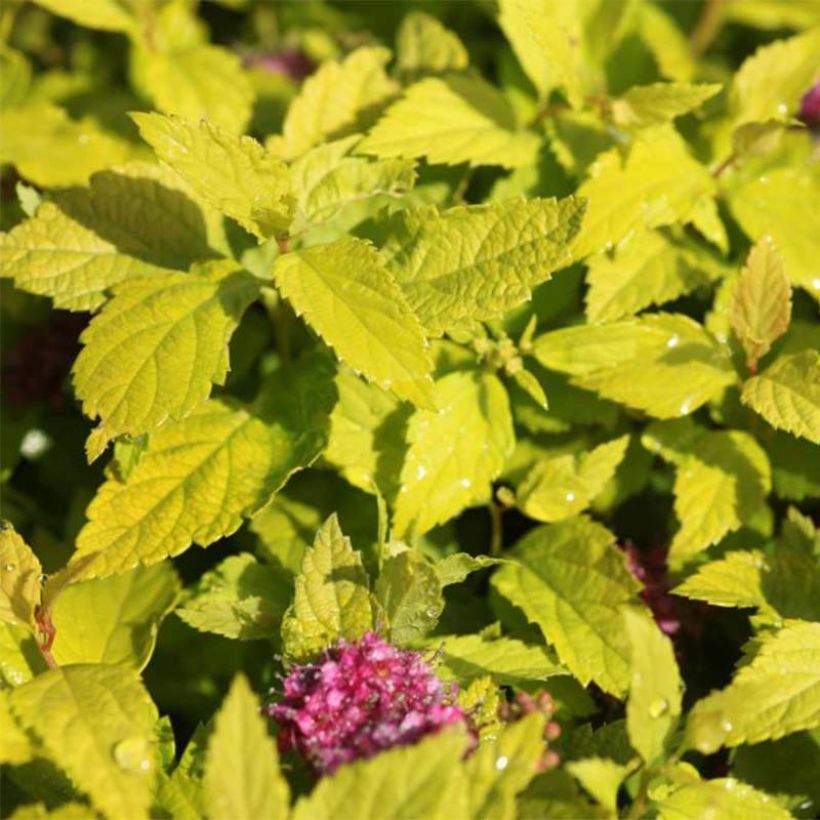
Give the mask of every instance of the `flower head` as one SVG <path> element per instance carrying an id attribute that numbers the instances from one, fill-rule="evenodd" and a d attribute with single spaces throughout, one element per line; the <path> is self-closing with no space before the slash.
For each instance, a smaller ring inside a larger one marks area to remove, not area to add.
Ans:
<path id="1" fill-rule="evenodd" d="M 820 128 L 820 82 L 818 82 L 802 96 L 799 118 L 810 128 L 815 129 Z"/>
<path id="2" fill-rule="evenodd" d="M 341 640 L 314 663 L 294 666 L 284 680 L 283 692 L 279 700 L 267 707 L 268 714 L 279 723 L 279 745 L 282 752 L 297 749 L 317 772 L 328 775 L 343 763 L 372 756 L 391 747 L 411 744 L 446 725 L 467 721 L 463 709 L 454 702 L 455 686 L 444 686 L 421 653 L 399 649 L 369 631 L 358 641 Z"/>

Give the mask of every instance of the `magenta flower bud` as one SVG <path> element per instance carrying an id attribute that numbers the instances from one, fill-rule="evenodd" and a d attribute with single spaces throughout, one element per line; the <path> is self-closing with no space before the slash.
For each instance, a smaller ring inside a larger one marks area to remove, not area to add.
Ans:
<path id="1" fill-rule="evenodd" d="M 820 128 L 820 82 L 818 82 L 802 97 L 799 118 L 803 122 L 810 128 L 815 129 Z"/>
<path id="2" fill-rule="evenodd" d="M 279 725 L 278 743 L 282 753 L 297 750 L 318 774 L 330 774 L 344 763 L 372 756 L 391 747 L 412 744 L 447 725 L 468 721 L 463 709 L 455 703 L 456 686 L 444 684 L 436 675 L 423 654 L 394 647 L 370 631 L 357 641 L 342 640 L 324 652 L 315 663 L 293 666 L 284 680 L 281 697 L 265 710 Z"/>

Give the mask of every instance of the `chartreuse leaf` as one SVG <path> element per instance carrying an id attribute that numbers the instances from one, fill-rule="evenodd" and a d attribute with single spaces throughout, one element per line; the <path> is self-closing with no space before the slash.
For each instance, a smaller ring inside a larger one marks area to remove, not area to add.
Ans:
<path id="1" fill-rule="evenodd" d="M 471 505 L 488 501 L 491 491 L 490 484 L 501 472 L 514 446 L 514 435 L 507 393 L 496 375 L 475 371 L 455 371 L 436 381 L 433 395 L 438 411 L 417 410 L 410 419 L 407 432 L 408 447 L 400 479 L 401 488 L 394 507 L 393 535 L 400 538 L 409 532 L 419 536 L 449 519 Z"/>
<path id="2" fill-rule="evenodd" d="M 681 82 L 689 81 L 695 73 L 696 65 L 688 39 L 680 29 L 674 19 L 662 8 L 654 4 L 644 4 L 637 9 L 638 17 L 638 29 L 641 39 L 656 61 L 660 72 L 664 77 Z"/>
<path id="3" fill-rule="evenodd" d="M 713 97 L 722 89 L 718 84 L 656 83 L 647 86 L 634 86 L 612 103 L 612 116 L 615 123 L 628 129 L 639 129 L 664 123 L 698 108 L 707 100 Z"/>
<path id="4" fill-rule="evenodd" d="M 757 361 L 768 352 L 772 344 L 787 330 L 791 316 L 791 288 L 784 271 L 783 260 L 769 237 L 763 237 L 752 249 L 735 287 L 729 314 L 733 330 L 744 348 L 750 368 L 756 369 Z"/>
<path id="5" fill-rule="evenodd" d="M 168 273 L 119 284 L 113 297 L 80 337 L 84 346 L 73 367 L 75 389 L 86 415 L 102 420 L 93 435 L 92 458 L 99 454 L 109 440 L 122 434 L 139 435 L 162 425 L 167 419 L 180 420 L 209 396 L 212 383 L 223 384 L 228 370 L 228 342 L 247 305 L 258 295 L 258 280 L 238 269 L 237 264 L 226 261 L 195 266 L 190 273 Z"/>
<path id="6" fill-rule="evenodd" d="M 269 153 L 251 137 L 238 136 L 204 119 L 195 121 L 152 113 L 131 113 L 141 135 L 152 147 L 159 158 L 177 173 L 199 196 L 261 239 L 286 233 L 292 216 L 293 202 L 287 168 L 282 160 Z"/>
<path id="7" fill-rule="evenodd" d="M 630 438 L 625 435 L 580 454 L 568 454 L 539 460 L 518 487 L 516 496 L 519 507 L 529 517 L 545 522 L 552 522 L 567 518 L 584 510 L 600 493 L 615 473 L 625 454 Z"/>
<path id="8" fill-rule="evenodd" d="M 4 111 L 24 102 L 30 86 L 32 71 L 30 63 L 22 53 L 3 43 L 0 47 L 0 74 L 3 78 L 2 86 L 0 86 L 0 102 Z"/>
<path id="9" fill-rule="evenodd" d="M 168 562 L 150 567 L 139 567 L 125 574 L 71 584 L 63 589 L 52 605 L 52 622 L 57 631 L 52 650 L 53 658 L 61 665 L 87 663 L 119 664 L 141 670 L 148 662 L 153 651 L 160 624 L 176 603 L 180 590 L 179 580 L 172 566 Z"/>
<path id="10" fill-rule="evenodd" d="M 696 703 L 689 714 L 686 730 L 686 739 L 689 747 L 708 754 L 723 746 L 733 747 L 745 743 L 755 743 L 779 738 L 790 733 L 820 725 L 820 622 L 790 621 L 776 633 L 762 638 L 762 645 L 750 664 L 741 667 L 728 687 L 711 694 Z"/>
<path id="11" fill-rule="evenodd" d="M 50 810 L 42 803 L 32 803 L 21 806 L 11 816 L 16 820 L 96 820 L 98 814 L 86 804 L 70 801 Z"/>
<path id="12" fill-rule="evenodd" d="M 237 55 L 225 48 L 195 41 L 169 43 L 163 48 L 136 47 L 131 60 L 134 82 L 160 111 L 196 122 L 203 120 L 235 134 L 243 133 L 251 114 L 255 96 L 252 84 Z"/>
<path id="13" fill-rule="evenodd" d="M 24 626 L 33 631 L 37 632 L 36 612 L 41 600 L 41 585 L 42 567 L 39 560 L 29 546 L 7 521 L 0 521 L 0 621 L 7 624 Z"/>
<path id="14" fill-rule="evenodd" d="M 289 812 L 289 786 L 280 769 L 276 746 L 269 736 L 257 699 L 244 676 L 238 675 L 214 720 L 214 729 L 208 744 L 204 783 L 205 809 L 208 817 L 238 820 L 285 819 Z"/>
<path id="15" fill-rule="evenodd" d="M 0 145 L 0 162 L 15 166 L 20 175 L 33 184 L 45 187 L 62 187 L 85 184 L 91 174 L 104 168 L 126 161 L 133 152 L 131 145 L 120 138 L 100 129 L 92 119 L 72 120 L 64 110 L 46 102 L 38 102 L 23 106 L 5 109 L 0 119 L 4 139 Z"/>
<path id="16" fill-rule="evenodd" d="M 785 263 L 785 271 L 793 285 L 802 287 L 816 299 L 820 301 L 820 278 L 817 274 L 816 259 L 816 243 L 813 238 L 820 232 L 820 168 L 810 159 L 800 162 L 789 162 L 782 167 L 776 167 L 731 187 L 726 195 L 731 211 L 745 233 L 754 241 L 766 235 L 772 237 Z"/>
<path id="17" fill-rule="evenodd" d="M 767 456 L 751 435 L 738 431 L 707 432 L 695 441 L 690 454 L 684 457 L 678 468 L 675 483 L 675 513 L 681 525 L 674 537 L 670 549 L 670 561 L 684 562 L 741 526 L 758 512 L 771 488 L 771 472 Z"/>
<path id="18" fill-rule="evenodd" d="M 660 313 L 600 326 L 577 326 L 549 332 L 535 339 L 533 352 L 540 363 L 549 368 L 572 375 L 574 385 L 595 391 L 605 398 L 637 408 L 659 418 L 667 418 L 691 413 L 707 401 L 720 395 L 724 388 L 736 380 L 736 374 L 726 352 L 701 325 L 684 315 Z"/>
<path id="19" fill-rule="evenodd" d="M 334 350 L 340 359 L 378 385 L 419 406 L 432 408 L 432 364 L 420 324 L 375 248 L 364 240 L 349 237 L 330 244 L 284 254 L 275 261 L 273 274 L 276 286 L 292 305 Z"/>
<path id="20" fill-rule="evenodd" d="M 744 551 L 728 552 L 724 558 L 704 564 L 683 582 L 674 588 L 674 594 L 693 599 L 706 601 L 714 606 L 755 607 L 765 604 L 765 596 L 761 588 L 761 569 L 766 564 L 763 557 L 758 551 Z"/>
<path id="21" fill-rule="evenodd" d="M 435 626 L 444 608 L 441 582 L 433 564 L 417 551 L 410 549 L 404 549 L 384 560 L 375 588 L 375 594 L 387 619 L 391 642 L 403 645 L 426 634 Z"/>
<path id="22" fill-rule="evenodd" d="M 45 663 L 37 645 L 37 641 L 29 628 L 15 625 L 0 620 L 0 688 L 18 686 L 35 676 L 46 669 Z"/>
<path id="23" fill-rule="evenodd" d="M 36 0 L 37 4 L 56 14 L 70 19 L 81 26 L 108 31 L 116 31 L 132 35 L 138 32 L 138 22 L 134 15 L 133 10 L 129 8 L 128 3 L 121 0 Z"/>
<path id="24" fill-rule="evenodd" d="M 291 234 L 296 234 L 309 227 L 335 221 L 342 226 L 355 224 L 373 212 L 412 188 L 415 180 L 415 164 L 412 160 L 394 159 L 379 160 L 350 154 L 360 140 L 359 136 L 354 136 L 317 146 L 292 163 L 290 169 L 291 185 L 297 199 Z"/>
<path id="25" fill-rule="evenodd" d="M 88 794 L 96 808 L 110 818 L 147 817 L 158 762 L 155 747 L 155 725 L 159 714 L 135 671 L 118 665 L 77 664 L 50 670 L 12 691 L 9 699 L 11 710 L 19 724 L 34 735 L 47 756 L 68 774 L 79 790 Z"/>
<path id="26" fill-rule="evenodd" d="M 475 556 L 462 552 L 449 554 L 438 561 L 435 566 L 436 571 L 443 587 L 462 582 L 470 573 L 503 563 L 503 559 L 481 555 Z"/>
<path id="27" fill-rule="evenodd" d="M 745 123 L 772 120 L 786 121 L 795 114 L 801 97 L 820 75 L 816 53 L 820 50 L 820 29 L 815 29 L 786 40 L 780 40 L 758 49 L 756 53 L 745 61 L 735 76 L 731 92 L 731 107 L 735 127 Z"/>
<path id="28" fill-rule="evenodd" d="M 636 313 L 653 304 L 660 305 L 707 284 L 719 276 L 722 270 L 709 256 L 696 247 L 678 242 L 657 231 L 635 233 L 618 244 L 611 255 L 603 254 L 592 257 L 588 262 L 587 274 L 586 315 L 591 322 L 613 321 Z"/>
<path id="29" fill-rule="evenodd" d="M 497 165 L 507 168 L 519 167 L 532 163 L 537 152 L 538 138 L 533 132 L 519 129 L 511 106 L 497 89 L 476 76 L 451 74 L 444 78 L 428 77 L 407 88 L 404 96 L 390 107 L 359 146 L 358 150 L 382 157 L 426 158 L 430 163 L 453 165 L 465 162 L 472 166 Z"/>
<path id="30" fill-rule="evenodd" d="M 293 813 L 293 820 L 332 820 L 344 816 L 355 817 L 359 820 L 393 820 L 423 817 L 427 820 L 444 820 L 448 818 L 469 816 L 467 809 L 467 791 L 461 761 L 470 740 L 462 730 L 451 728 L 424 739 L 414 745 L 392 748 L 369 760 L 356 761 L 341 767 L 332 775 L 321 779 L 310 795 L 300 798 Z"/>
<path id="31" fill-rule="evenodd" d="M 502 0 L 499 4 L 499 23 L 511 45 L 521 65 L 538 92 L 541 99 L 545 99 L 554 87 L 562 88 L 573 108 L 579 108 L 583 101 L 583 90 L 581 82 L 580 49 L 581 31 L 576 7 L 572 4 L 557 4 L 544 0 L 529 2 L 525 0 Z"/>
<path id="32" fill-rule="evenodd" d="M 293 472 L 311 464 L 326 442 L 327 418 L 335 397 L 329 365 L 317 357 L 292 370 L 278 370 L 266 383 L 256 404 L 247 408 L 227 399 L 209 400 L 181 422 L 168 423 L 149 437 L 148 446 L 125 482 L 112 477 L 103 484 L 87 510 L 88 522 L 78 535 L 74 563 L 86 560 L 91 553 L 98 553 L 82 572 L 85 577 L 103 576 L 124 571 L 140 564 L 151 564 L 186 550 L 193 541 L 203 547 L 239 528 L 243 518 L 262 508 Z"/>
<path id="33" fill-rule="evenodd" d="M 686 784 L 655 804 L 660 820 L 690 820 L 695 817 L 701 818 L 710 816 L 719 817 L 723 820 L 743 820 L 753 817 L 757 820 L 788 820 L 792 815 L 776 803 L 769 795 L 733 778 L 718 778 L 710 780 Z"/>
<path id="34" fill-rule="evenodd" d="M 300 660 L 319 653 L 340 638 L 355 639 L 374 627 L 374 616 L 368 584 L 368 576 L 363 566 L 361 554 L 353 549 L 349 538 L 344 536 L 334 513 L 318 531 L 312 548 L 305 552 L 300 573 L 296 578 L 294 600 L 282 623 L 282 639 L 288 656 Z"/>
<path id="35" fill-rule="evenodd" d="M 457 679 L 459 683 L 465 685 L 488 674 L 498 685 L 519 686 L 527 682 L 542 682 L 553 676 L 567 674 L 567 670 L 553 660 L 544 646 L 530 645 L 514 638 L 502 637 L 493 639 L 477 634 L 437 637 L 431 640 L 431 646 L 440 647 L 441 666 L 438 671 L 440 675 Z"/>
<path id="36" fill-rule="evenodd" d="M 150 163 L 135 162 L 93 175 L 89 189 L 73 189 L 58 193 L 41 205 L 34 216 L 0 237 L 0 274 L 14 278 L 16 287 L 29 292 L 52 297 L 56 306 L 76 310 L 93 310 L 103 303 L 110 288 L 122 281 L 165 273 L 170 269 L 185 270 L 196 260 L 215 256 L 218 251 L 227 250 L 216 212 L 198 201 L 190 188 L 171 171 Z"/>
<path id="37" fill-rule="evenodd" d="M 389 472 L 398 475 L 404 455 L 400 424 L 407 415 L 399 409 L 399 402 L 395 396 L 375 385 L 358 378 L 347 369 L 341 369 L 335 378 L 339 399 L 331 414 L 331 425 L 328 444 L 322 457 L 338 469 L 351 484 L 369 493 L 376 487 L 386 496 L 392 488 L 383 486 L 382 469 L 389 462 Z M 395 435 L 384 435 L 394 432 L 391 420 L 396 420 Z"/>
<path id="38" fill-rule="evenodd" d="M 572 260 L 569 245 L 579 230 L 584 212 L 584 202 L 569 196 L 564 199 L 513 199 L 500 203 L 457 207 L 441 212 L 434 206 L 396 213 L 384 226 L 385 242 L 381 251 L 388 268 L 405 293 L 409 303 L 429 333 L 438 335 L 467 322 L 495 319 L 531 297 L 531 288 L 549 279 L 552 272 L 568 265 Z"/>
<path id="39" fill-rule="evenodd" d="M 380 107 L 398 92 L 398 84 L 386 74 L 385 67 L 391 56 L 390 51 L 381 47 L 363 47 L 351 52 L 342 62 L 326 61 L 303 85 L 298 96 L 292 101 L 285 117 L 282 135 L 269 138 L 268 146 L 287 160 L 294 159 L 325 140 L 337 138 L 358 130 L 359 120 L 372 109 Z"/>
<path id="40" fill-rule="evenodd" d="M 273 568 L 259 562 L 250 554 L 243 553 L 226 558 L 216 567 L 203 575 L 195 586 L 188 591 L 175 613 L 190 626 L 198 630 L 242 640 L 269 638 L 277 634 L 291 593 L 290 588 Z"/>
<path id="41" fill-rule="evenodd" d="M 661 758 L 678 723 L 682 709 L 681 681 L 673 647 L 669 640 L 660 630 L 650 615 L 644 611 L 625 608 L 623 613 L 624 623 L 631 650 L 631 679 L 626 718 L 630 743 L 641 756 L 647 765 L 652 765 Z"/>
<path id="42" fill-rule="evenodd" d="M 2 744 L 0 748 L 0 763 L 4 764 L 19 765 L 27 762 L 35 756 L 35 751 L 31 740 L 12 715 L 9 703 L 10 690 L 2 689 L 0 693 L 0 737 L 2 737 Z"/>
<path id="43" fill-rule="evenodd" d="M 604 690 L 617 695 L 625 692 L 630 682 L 629 645 L 622 624 L 620 606 L 635 599 L 638 586 L 625 564 L 623 555 L 614 544 L 614 536 L 605 528 L 583 516 L 536 528 L 518 542 L 513 552 L 519 561 L 504 566 L 493 575 L 492 584 L 500 594 L 522 610 L 529 620 L 537 624 L 547 640 L 555 646 L 560 659 L 584 685 L 593 680 Z"/>
<path id="44" fill-rule="evenodd" d="M 404 78 L 413 79 L 425 74 L 437 74 L 465 69 L 469 61 L 467 50 L 456 34 L 443 26 L 437 18 L 420 11 L 414 11 L 405 15 L 400 23 L 396 37 L 396 69 Z"/>
<path id="45" fill-rule="evenodd" d="M 590 757 L 571 761 L 566 764 L 568 770 L 582 785 L 587 792 L 599 803 L 615 815 L 617 809 L 617 795 L 622 782 L 628 771 L 628 767 L 608 758 L 596 757 Z"/>
<path id="46" fill-rule="evenodd" d="M 682 138 L 669 127 L 659 127 L 642 131 L 623 160 L 618 149 L 612 149 L 600 155 L 589 170 L 587 178 L 578 189 L 577 194 L 587 200 L 587 210 L 582 229 L 574 245 L 575 258 L 581 258 L 620 241 L 635 231 L 691 220 L 700 202 L 711 197 L 715 189 L 714 180 L 704 166 L 692 158 Z"/>
<path id="47" fill-rule="evenodd" d="M 807 439 L 816 444 L 820 443 L 820 354 L 813 350 L 807 350 L 779 358 L 759 375 L 750 379 L 744 384 L 741 397 L 743 402 L 766 419 L 772 426 Z"/>

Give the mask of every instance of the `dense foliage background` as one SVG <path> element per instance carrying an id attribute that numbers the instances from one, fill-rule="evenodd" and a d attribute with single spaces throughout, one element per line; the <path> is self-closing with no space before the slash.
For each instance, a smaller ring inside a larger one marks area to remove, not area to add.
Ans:
<path id="1" fill-rule="evenodd" d="M 255 2 L 251 0 L 8 0 L 0 12 L 2 104 L 2 483 L 4 528 L 0 534 L 0 700 L 2 817 L 220 817 L 740 817 L 816 817 L 820 794 L 820 545 L 812 519 L 820 490 L 819 169 L 820 4 L 808 0 L 396 2 Z M 318 778 L 293 751 L 280 757 L 259 703 L 277 700 L 283 674 L 368 630 L 425 655 L 442 679 L 457 683 L 479 745 L 456 726 Z"/>

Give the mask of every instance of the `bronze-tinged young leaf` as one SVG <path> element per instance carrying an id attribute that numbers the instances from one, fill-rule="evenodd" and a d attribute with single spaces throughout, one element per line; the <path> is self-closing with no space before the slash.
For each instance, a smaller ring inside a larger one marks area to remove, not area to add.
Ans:
<path id="1" fill-rule="evenodd" d="M 282 638 L 287 655 L 296 660 L 305 660 L 325 649 L 340 638 L 355 639 L 374 627 L 374 616 L 369 589 L 369 580 L 363 565 L 361 554 L 353 549 L 350 539 L 343 535 L 335 513 L 326 521 L 317 534 L 312 548 L 305 552 L 300 573 L 296 578 L 294 600 L 282 623 Z"/>
<path id="2" fill-rule="evenodd" d="M 158 764 L 155 742 L 156 708 L 135 671 L 116 665 L 78 664 L 50 670 L 14 690 L 10 697 L 11 710 L 17 721 L 35 736 L 49 758 L 69 775 L 78 789 L 88 794 L 95 807 L 109 818 L 147 818 Z"/>
<path id="3" fill-rule="evenodd" d="M 283 161 L 267 151 L 251 137 L 237 136 L 203 119 L 198 122 L 152 113 L 132 113 L 132 118 L 139 128 L 141 136 L 151 145 L 159 158 L 184 179 L 199 196 L 261 239 L 285 234 L 290 224 L 294 204 L 288 171 Z"/>
<path id="4" fill-rule="evenodd" d="M 585 205 L 579 198 L 568 197 L 563 200 L 514 198 L 500 203 L 455 207 L 442 212 L 433 206 L 395 213 L 381 228 L 385 241 L 381 250 L 387 266 L 402 289 L 411 307 L 429 334 L 437 336 L 466 323 L 495 319 L 531 298 L 531 288 L 549 279 L 553 272 L 570 264 L 572 260 L 570 245 L 582 224 Z"/>
<path id="5" fill-rule="evenodd" d="M 783 261 L 770 237 L 763 237 L 751 250 L 746 263 L 736 284 L 730 309 L 730 320 L 734 331 L 744 348 L 750 369 L 755 370 L 758 360 L 766 354 L 773 343 L 787 330 L 791 316 L 791 287 L 785 274 Z"/>
<path id="6" fill-rule="evenodd" d="M 514 547 L 514 556 L 519 560 L 504 566 L 493 575 L 492 584 L 502 596 L 521 609 L 529 620 L 538 625 L 547 640 L 555 646 L 560 659 L 584 685 L 594 680 L 605 691 L 619 696 L 627 689 L 630 680 L 629 645 L 623 626 L 620 606 L 635 602 L 639 586 L 627 568 L 623 554 L 615 545 L 613 535 L 604 527 L 583 516 L 535 528 Z"/>
<path id="7" fill-rule="evenodd" d="M 153 163 L 134 162 L 93 175 L 88 189 L 71 189 L 58 193 L 39 207 L 35 215 L 0 237 L 0 275 L 14 278 L 16 287 L 28 292 L 51 297 L 57 307 L 73 310 L 94 310 L 104 302 L 111 288 L 121 281 L 188 269 L 194 261 L 211 258 L 227 250 L 220 217 L 214 210 L 200 202 L 191 190 L 176 174 Z"/>
<path id="8" fill-rule="evenodd" d="M 305 320 L 330 345 L 341 360 L 376 384 L 421 407 L 433 408 L 431 371 L 432 365 L 419 321 L 376 250 L 364 240 L 349 237 L 330 244 L 284 254 L 276 259 L 273 274 L 277 288 Z"/>
<path id="9" fill-rule="evenodd" d="M 168 273 L 118 285 L 113 297 L 80 337 L 84 346 L 73 367 L 75 389 L 87 416 L 100 418 L 100 424 L 89 441 L 89 457 L 96 458 L 111 439 L 124 434 L 136 436 L 156 428 L 169 419 L 179 421 L 209 396 L 212 383 L 223 384 L 228 370 L 228 342 L 246 307 L 258 295 L 259 283 L 254 277 L 241 271 L 234 262 L 223 261 L 196 266 L 188 273 Z"/>
<path id="10" fill-rule="evenodd" d="M 488 83 L 475 76 L 451 74 L 443 78 L 428 77 L 411 86 L 402 98 L 388 109 L 357 149 L 381 157 L 426 158 L 429 163 L 455 165 L 466 162 L 472 166 L 491 165 L 514 168 L 529 164 L 535 159 L 539 140 L 533 132 L 519 129 L 512 108 L 504 96 Z"/>
<path id="11" fill-rule="evenodd" d="M 42 567 L 39 560 L 30 547 L 8 522 L 0 520 L 0 621 L 10 624 L 24 626 L 36 633 L 37 627 L 35 616 L 41 600 L 41 587 Z"/>
<path id="12" fill-rule="evenodd" d="M 395 504 L 393 523 L 393 537 L 401 538 L 410 533 L 419 536 L 456 515 L 470 505 L 486 502 L 490 498 L 492 481 L 499 476 L 514 446 L 514 435 L 508 397 L 502 384 L 494 374 L 475 371 L 457 371 L 441 378 L 435 383 L 434 398 L 438 411 L 417 410 L 410 419 L 407 432 L 408 447 L 400 477 L 400 488 Z"/>
<path id="13" fill-rule="evenodd" d="M 772 426 L 820 445 L 820 353 L 814 350 L 806 350 L 799 353 L 780 357 L 759 375 L 750 379 L 744 384 L 741 397 L 743 402 L 766 419 Z"/>
<path id="14" fill-rule="evenodd" d="M 329 413 L 336 399 L 330 365 L 320 358 L 306 360 L 293 369 L 279 370 L 265 383 L 255 404 L 247 407 L 228 399 L 209 400 L 181 422 L 168 423 L 150 437 L 145 451 L 125 482 L 110 477 L 100 488 L 87 510 L 88 522 L 79 534 L 73 564 L 88 561 L 81 571 L 82 577 L 102 577 L 129 569 L 139 564 L 151 564 L 186 550 L 192 542 L 205 546 L 235 531 L 246 518 L 264 506 L 292 473 L 312 463 L 326 444 Z"/>
<path id="15" fill-rule="evenodd" d="M 289 816 L 289 786 L 280 769 L 276 745 L 268 735 L 266 724 L 261 714 L 258 700 L 243 675 L 238 675 L 214 720 L 214 730 L 209 740 L 205 767 L 204 788 L 206 814 L 210 817 L 237 820 L 284 820 Z"/>

